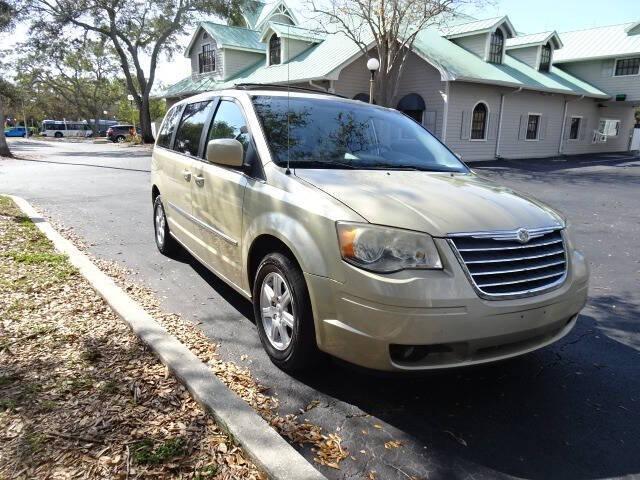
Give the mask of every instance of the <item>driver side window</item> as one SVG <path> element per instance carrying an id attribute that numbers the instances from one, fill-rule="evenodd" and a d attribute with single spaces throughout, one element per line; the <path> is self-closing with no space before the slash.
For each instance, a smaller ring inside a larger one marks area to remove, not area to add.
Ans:
<path id="1" fill-rule="evenodd" d="M 208 137 L 208 141 L 225 138 L 238 140 L 243 146 L 244 156 L 245 160 L 249 146 L 250 138 L 245 118 L 241 109 L 236 103 L 228 100 L 222 100 L 217 109 L 214 120 L 211 125 Z"/>

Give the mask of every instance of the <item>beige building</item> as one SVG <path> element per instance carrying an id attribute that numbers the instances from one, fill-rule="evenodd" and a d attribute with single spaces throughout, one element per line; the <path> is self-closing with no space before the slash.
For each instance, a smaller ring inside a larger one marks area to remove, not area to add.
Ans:
<path id="1" fill-rule="evenodd" d="M 438 31 L 429 28 L 419 32 L 399 83 L 394 104 L 436 135 L 465 160 L 485 160 L 497 158 L 541 158 L 569 154 L 628 151 L 634 124 L 634 109 L 640 105 L 640 22 L 565 33 L 547 32 L 520 36 L 507 17 L 456 23 Z M 246 12 L 243 25 L 224 25 L 205 21 L 199 25 L 185 53 L 191 59 L 192 73 L 162 94 L 170 103 L 196 93 L 226 88 L 243 83 L 288 84 L 332 92 L 368 102 L 369 75 L 365 58 L 356 45 L 340 33 L 328 35 L 310 27 L 300 14 L 281 0 L 271 4 L 259 4 L 255 10 Z"/>

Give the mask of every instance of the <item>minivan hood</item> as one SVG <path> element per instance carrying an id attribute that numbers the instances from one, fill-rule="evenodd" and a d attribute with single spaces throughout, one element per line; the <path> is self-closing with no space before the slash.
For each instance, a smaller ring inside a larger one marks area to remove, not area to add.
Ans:
<path id="1" fill-rule="evenodd" d="M 561 217 L 549 207 L 538 201 L 527 197 L 474 174 L 387 170 L 296 169 L 295 175 L 337 199 L 371 223 L 426 232 L 434 236 L 445 236 L 451 233 L 545 227 L 563 223 Z"/>

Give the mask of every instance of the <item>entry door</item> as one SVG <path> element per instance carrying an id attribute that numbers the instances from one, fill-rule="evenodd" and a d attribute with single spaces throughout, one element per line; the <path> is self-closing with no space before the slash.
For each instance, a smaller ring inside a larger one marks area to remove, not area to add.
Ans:
<path id="1" fill-rule="evenodd" d="M 193 210 L 193 189 L 195 170 L 200 162 L 199 155 L 201 149 L 203 129 L 211 113 L 211 102 L 203 101 L 186 105 L 177 128 L 173 145 L 173 150 L 167 153 L 169 157 L 167 164 L 170 187 L 168 197 L 165 201 L 165 209 L 168 209 L 168 217 L 171 230 L 188 249 L 194 251 L 199 243 L 200 231 L 199 224 Z"/>
<path id="2" fill-rule="evenodd" d="M 201 221 L 202 241 L 197 252 L 219 275 L 240 286 L 242 269 L 241 252 L 241 240 L 243 225 L 243 202 L 247 179 L 242 170 L 203 161 L 195 168 L 192 189 L 192 203 L 195 216 Z M 225 138 L 235 138 L 245 145 L 245 155 L 249 140 L 245 117 L 240 106 L 231 100 L 222 99 L 219 103 L 208 133 L 205 144 L 214 139 Z"/>

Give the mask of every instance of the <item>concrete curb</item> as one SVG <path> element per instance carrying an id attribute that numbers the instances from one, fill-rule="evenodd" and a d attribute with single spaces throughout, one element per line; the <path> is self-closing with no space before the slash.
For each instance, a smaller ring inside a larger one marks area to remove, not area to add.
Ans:
<path id="1" fill-rule="evenodd" d="M 52 242 L 57 250 L 68 255 L 69 259 L 96 291 L 185 386 L 198 403 L 211 413 L 217 424 L 241 446 L 255 463 L 260 468 L 273 480 L 327 480 L 314 468 L 248 405 L 231 391 L 187 347 L 171 335 L 109 277 L 94 265 L 88 257 L 62 236 L 25 200 L 19 197 L 8 195 L 19 207 Z"/>

